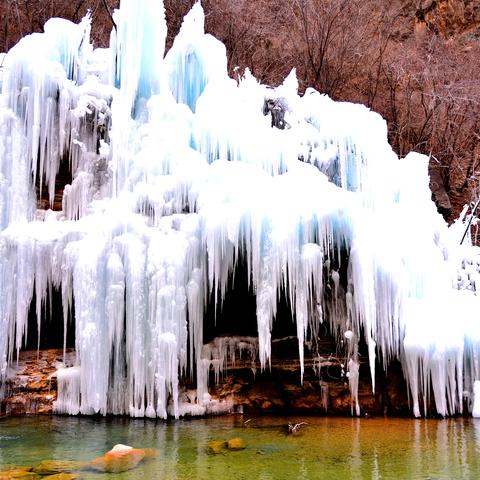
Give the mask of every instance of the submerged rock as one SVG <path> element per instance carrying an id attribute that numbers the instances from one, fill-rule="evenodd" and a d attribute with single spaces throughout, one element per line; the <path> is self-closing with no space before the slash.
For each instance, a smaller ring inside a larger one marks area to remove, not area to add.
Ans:
<path id="1" fill-rule="evenodd" d="M 234 438 L 227 441 L 227 446 L 228 450 L 235 451 L 242 450 L 246 448 L 246 445 L 243 439 L 239 438 Z"/>
<path id="2" fill-rule="evenodd" d="M 144 460 L 153 459 L 160 457 L 159 456 L 159 451 L 155 449 L 149 448 L 144 448 L 146 449 L 142 449 L 145 454 Z"/>
<path id="3" fill-rule="evenodd" d="M 226 446 L 226 442 L 223 441 L 213 440 L 208 443 L 207 450 L 208 453 L 214 455 L 224 453 Z"/>
<path id="4" fill-rule="evenodd" d="M 90 463 L 89 467 L 99 472 L 116 473 L 124 472 L 134 468 L 145 458 L 151 458 L 150 456 L 154 450 L 148 449 L 148 455 L 145 449 L 138 449 L 120 444 L 115 446 L 112 450 L 108 452 L 102 457 L 97 458 Z"/>
<path id="5" fill-rule="evenodd" d="M 29 466 L 21 466 L 13 465 L 9 465 L 4 467 L 0 470 L 1 473 L 14 471 L 18 471 L 31 472 L 33 469 L 33 467 Z"/>
<path id="6" fill-rule="evenodd" d="M 0 480 L 13 480 L 17 478 L 23 479 L 27 479 L 36 480 L 40 478 L 40 476 L 33 472 L 26 470 L 17 470 L 14 469 L 10 470 L 4 470 L 0 471 Z"/>
<path id="7" fill-rule="evenodd" d="M 208 453 L 214 455 L 222 453 L 225 453 L 226 450 L 235 451 L 246 449 L 246 445 L 243 439 L 239 438 L 234 438 L 227 441 L 223 441 L 213 440 L 208 443 L 207 450 Z"/>
<path id="8" fill-rule="evenodd" d="M 1 472 L 0 473 L 0 480 L 11 480 L 20 479 L 39 480 L 41 477 L 33 472 L 20 471 L 12 470 L 13 471 Z"/>
<path id="9" fill-rule="evenodd" d="M 78 480 L 81 478 L 78 474 L 68 473 L 58 473 L 60 474 L 51 475 L 44 477 L 43 478 L 43 479 L 56 480 Z"/>
<path id="10" fill-rule="evenodd" d="M 86 462 L 73 461 L 65 460 L 44 460 L 32 470 L 36 473 L 40 475 L 53 475 L 63 473 L 69 473 L 81 470 L 85 468 L 89 464 Z"/>
<path id="11" fill-rule="evenodd" d="M 32 471 L 32 467 L 24 466 L 11 466 L 9 467 L 4 467 L 0 472 L 0 480 L 28 479 L 35 480 L 39 479 L 41 477 Z"/>

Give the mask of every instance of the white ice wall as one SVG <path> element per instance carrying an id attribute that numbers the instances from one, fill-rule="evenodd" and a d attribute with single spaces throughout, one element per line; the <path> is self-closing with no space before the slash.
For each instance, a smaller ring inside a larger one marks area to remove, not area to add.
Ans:
<path id="1" fill-rule="evenodd" d="M 56 18 L 47 24 L 44 33 L 25 37 L 3 60 L 0 119 L 0 382 L 25 338 L 29 306 L 35 292 L 39 325 L 49 290 L 54 286 L 62 291 L 65 326 L 74 310 L 77 365 L 58 372 L 59 398 L 56 407 L 59 413 L 110 413 L 160 417 L 207 411 L 206 375 L 212 360 L 202 355 L 204 310 L 211 291 L 221 303 L 239 257 L 244 259 L 257 304 L 258 354 L 262 369 L 271 362 L 271 333 L 280 294 L 286 294 L 296 323 L 302 378 L 304 341 L 317 334 L 325 321 L 339 340 L 348 339 L 348 373 L 356 414 L 359 364 L 357 343 L 363 338 L 367 346 L 373 387 L 377 357 L 384 368 L 393 357 L 401 360 L 410 390 L 414 415 L 421 415 L 432 393 L 438 413 L 444 415 L 462 412 L 464 396 L 478 396 L 480 331 L 477 326 L 478 299 L 475 288 L 458 291 L 457 269 L 478 254 L 470 247 L 459 247 L 429 198 L 427 158 L 415 153 L 400 161 L 389 146 L 384 119 L 360 105 L 336 102 L 310 88 L 300 97 L 294 71 L 276 90 L 259 84 L 249 72 L 237 82 L 227 76 L 225 46 L 204 32 L 204 13 L 197 3 L 187 17 L 171 49 L 164 58 L 165 24 L 162 4 L 152 0 L 123 0 L 114 17 L 117 24 L 108 50 L 93 50 L 88 41 L 90 18 L 77 25 Z M 48 189 L 51 201 L 55 192 L 55 180 L 61 161 L 69 162 L 74 182 L 64 192 L 63 212 L 36 215 L 34 182 Z M 278 130 L 262 112 L 266 98 L 282 99 L 288 129 Z M 198 377 L 197 408 L 184 407 L 179 392 L 179 381 L 186 375 Z"/>

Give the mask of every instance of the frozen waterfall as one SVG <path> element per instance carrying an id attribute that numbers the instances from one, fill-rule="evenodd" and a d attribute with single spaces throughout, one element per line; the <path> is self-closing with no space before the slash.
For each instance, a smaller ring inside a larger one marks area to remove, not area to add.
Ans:
<path id="1" fill-rule="evenodd" d="M 258 355 L 262 369 L 270 368 L 271 334 L 280 295 L 285 295 L 295 321 L 303 376 L 304 344 L 325 323 L 338 340 L 346 338 L 349 344 L 348 375 L 353 398 L 357 403 L 358 373 L 357 343 L 366 343 L 373 387 L 376 363 L 385 369 L 393 358 L 401 360 L 415 416 L 425 414 L 431 395 L 439 415 L 461 413 L 464 405 L 480 416 L 480 300 L 480 254 L 474 246 L 459 246 L 456 228 L 448 229 L 429 197 L 427 158 L 413 152 L 400 161 L 388 144 L 385 120 L 361 105 L 338 103 L 310 88 L 300 97 L 294 71 L 275 90 L 259 83 L 248 71 L 237 81 L 228 77 L 225 46 L 204 31 L 204 12 L 198 2 L 186 17 L 171 49 L 165 54 L 166 25 L 162 3 L 154 0 L 122 0 L 108 49 L 92 49 L 88 16 L 77 25 L 59 18 L 48 21 L 44 33 L 26 36 L 0 60 L 0 384 L 26 339 L 30 305 L 34 297 L 38 329 L 49 327 L 41 321 L 53 288 L 61 290 L 65 328 L 75 328 L 76 365 L 58 369 L 58 413 L 109 414 L 161 417 L 221 411 L 208 394 L 207 379 L 213 356 L 203 344 L 204 313 L 211 294 L 220 305 L 240 258 L 247 265 L 249 285 L 255 293 L 258 334 L 252 355 Z M 56 178 L 62 161 L 68 163 L 73 182 L 65 188 L 62 212 L 36 210 L 36 185 L 53 202 Z M 285 107 L 285 129 L 275 128 L 263 107 L 268 99 Z M 246 347 L 230 342 L 217 346 L 217 366 Z M 189 404 L 180 400 L 181 379 L 196 378 L 197 390 Z"/>

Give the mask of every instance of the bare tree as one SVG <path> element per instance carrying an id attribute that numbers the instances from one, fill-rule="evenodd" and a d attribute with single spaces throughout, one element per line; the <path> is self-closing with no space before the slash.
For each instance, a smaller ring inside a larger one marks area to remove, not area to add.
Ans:
<path id="1" fill-rule="evenodd" d="M 50 17 L 62 17 L 77 22 L 89 11 L 92 13 L 94 24 L 92 31 L 92 36 L 96 45 L 101 46 L 107 45 L 112 25 L 111 12 L 120 2 L 116 0 L 75 0 L 68 2 L 64 0 L 8 0 L 0 3 L 0 16 L 2 20 L 0 28 L 0 51 L 7 51 L 23 36 L 30 33 L 43 31 L 43 26 Z"/>
<path id="2" fill-rule="evenodd" d="M 350 80 L 357 75 L 359 67 L 366 61 L 367 45 L 372 39 L 367 33 L 371 28 L 371 13 L 367 2 L 359 0 L 294 0 L 292 10 L 296 31 L 292 37 L 293 49 L 299 64 L 300 78 L 304 86 L 313 86 L 319 90 L 337 99 Z"/>

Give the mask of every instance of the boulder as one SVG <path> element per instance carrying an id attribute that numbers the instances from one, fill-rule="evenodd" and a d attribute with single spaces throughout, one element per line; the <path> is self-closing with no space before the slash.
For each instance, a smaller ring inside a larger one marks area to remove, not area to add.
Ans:
<path id="1" fill-rule="evenodd" d="M 130 470 L 136 467 L 147 455 L 146 451 L 142 449 L 138 449 L 120 444 L 115 446 L 112 450 L 108 452 L 103 456 L 92 461 L 89 465 L 90 468 L 99 472 L 112 473 L 118 473 Z M 152 455 L 152 450 L 149 449 L 148 455 Z"/>

